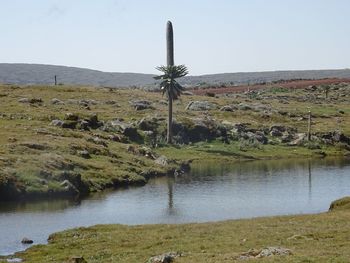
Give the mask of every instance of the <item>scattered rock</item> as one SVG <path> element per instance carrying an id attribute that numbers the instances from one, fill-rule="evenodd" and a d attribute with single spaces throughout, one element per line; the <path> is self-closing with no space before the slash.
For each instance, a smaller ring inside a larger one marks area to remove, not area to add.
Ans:
<path id="1" fill-rule="evenodd" d="M 101 130 L 109 132 L 117 132 L 121 133 L 133 141 L 137 141 L 140 137 L 140 136 L 137 131 L 137 128 L 133 127 L 134 126 L 130 123 L 127 123 L 120 120 L 114 120 L 107 122 L 102 128 L 101 126 Z"/>
<path id="2" fill-rule="evenodd" d="M 151 257 L 147 262 L 148 263 L 170 263 L 174 261 L 176 257 L 181 257 L 184 255 L 178 252 L 168 252 L 163 254 Z"/>
<path id="3" fill-rule="evenodd" d="M 241 110 L 245 111 L 250 110 L 252 110 L 252 107 L 249 105 L 244 103 L 240 103 L 238 106 L 238 109 Z"/>
<path id="4" fill-rule="evenodd" d="M 212 110 L 217 108 L 217 105 L 213 103 L 206 101 L 192 101 L 187 105 L 186 110 L 199 111 L 203 111 Z"/>
<path id="5" fill-rule="evenodd" d="M 90 153 L 86 150 L 80 150 L 82 151 L 77 151 L 77 154 L 83 158 L 88 159 L 90 159 L 91 158 Z"/>
<path id="6" fill-rule="evenodd" d="M 30 103 L 30 99 L 28 98 L 22 98 L 17 101 L 20 103 Z"/>
<path id="7" fill-rule="evenodd" d="M 169 162 L 169 161 L 166 157 L 162 155 L 163 156 L 161 156 L 156 159 L 155 158 L 155 163 L 162 166 L 168 166 Z"/>
<path id="8" fill-rule="evenodd" d="M 251 249 L 247 252 L 242 253 L 241 255 L 236 258 L 239 260 L 244 260 L 261 258 L 265 257 L 278 256 L 285 256 L 292 255 L 292 254 L 291 250 L 285 248 L 279 247 L 268 247 L 260 250 L 252 249 Z"/>
<path id="9" fill-rule="evenodd" d="M 53 98 L 51 101 L 52 104 L 55 105 L 63 105 L 66 104 L 62 101 L 56 98 Z"/>
<path id="10" fill-rule="evenodd" d="M 134 109 L 138 111 L 141 110 L 150 109 L 154 109 L 154 107 L 150 104 L 153 104 L 149 101 L 145 100 L 135 100 L 133 101 L 129 101 L 129 102 Z"/>
<path id="11" fill-rule="evenodd" d="M 50 124 L 52 126 L 63 127 L 64 123 L 64 121 L 57 119 L 53 120 L 52 120 Z"/>
<path id="12" fill-rule="evenodd" d="M 77 114 L 71 113 L 67 113 L 66 112 L 65 117 L 64 119 L 70 121 L 77 121 L 79 120 L 79 116 Z"/>
<path id="13" fill-rule="evenodd" d="M 109 105 L 113 105 L 119 107 L 118 103 L 117 102 L 117 101 L 112 100 L 109 100 L 105 101 L 105 104 Z"/>
<path id="14" fill-rule="evenodd" d="M 275 137 L 279 137 L 283 135 L 283 131 L 284 132 L 286 131 L 286 127 L 281 125 L 274 125 L 270 127 L 270 135 Z"/>
<path id="15" fill-rule="evenodd" d="M 81 99 L 83 100 L 79 100 L 78 103 L 80 105 L 86 107 L 90 105 L 96 105 L 99 103 L 95 100 L 91 99 Z"/>
<path id="16" fill-rule="evenodd" d="M 96 144 L 101 145 L 105 147 L 108 147 L 108 145 L 105 141 L 98 137 L 92 137 L 87 140 L 90 142 L 92 142 Z"/>
<path id="17" fill-rule="evenodd" d="M 292 141 L 289 143 L 287 144 L 290 146 L 299 146 L 301 145 L 306 141 L 307 135 L 306 133 L 300 133 L 296 134 L 296 139 Z"/>
<path id="18" fill-rule="evenodd" d="M 220 111 L 222 111 L 232 112 L 236 109 L 234 107 L 229 105 L 226 105 L 222 107 L 221 106 Z"/>
<path id="19" fill-rule="evenodd" d="M 26 237 L 24 237 L 21 242 L 23 244 L 33 244 L 33 240 L 30 239 Z"/>
<path id="20" fill-rule="evenodd" d="M 67 192 L 76 195 L 74 194 L 79 194 L 79 190 L 68 180 L 64 180 L 61 184 L 60 182 L 60 186 L 64 188 Z"/>

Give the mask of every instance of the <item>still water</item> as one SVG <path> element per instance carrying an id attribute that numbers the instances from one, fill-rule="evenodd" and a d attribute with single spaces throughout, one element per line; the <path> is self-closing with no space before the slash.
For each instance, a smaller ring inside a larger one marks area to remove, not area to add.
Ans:
<path id="1" fill-rule="evenodd" d="M 73 227 L 112 223 L 129 224 L 178 223 L 215 221 L 228 219 L 247 218 L 262 216 L 313 213 L 327 211 L 331 201 L 350 194 L 350 160 L 328 159 L 321 160 L 297 160 L 244 162 L 220 165 L 212 163 L 192 166 L 191 172 L 180 177 L 174 178 L 162 178 L 152 179 L 146 186 L 96 194 L 86 199 L 78 201 L 67 200 L 20 203 L 0 203 L 0 255 L 4 255 L 28 248 L 20 242 L 24 236 L 34 240 L 35 244 L 45 243 L 49 234 Z"/>

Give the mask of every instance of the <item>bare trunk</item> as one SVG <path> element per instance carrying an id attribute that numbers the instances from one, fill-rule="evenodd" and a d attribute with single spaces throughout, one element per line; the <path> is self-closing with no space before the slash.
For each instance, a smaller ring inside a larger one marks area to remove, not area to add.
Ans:
<path id="1" fill-rule="evenodd" d="M 311 111 L 309 111 L 308 121 L 308 125 L 307 140 L 310 141 L 311 139 L 311 120 L 312 122 L 311 117 Z"/>
<path id="2" fill-rule="evenodd" d="M 169 98 L 168 105 L 168 124 L 167 137 L 167 141 L 170 145 L 172 142 L 172 115 L 173 111 L 172 113 L 173 99 L 171 98 Z"/>

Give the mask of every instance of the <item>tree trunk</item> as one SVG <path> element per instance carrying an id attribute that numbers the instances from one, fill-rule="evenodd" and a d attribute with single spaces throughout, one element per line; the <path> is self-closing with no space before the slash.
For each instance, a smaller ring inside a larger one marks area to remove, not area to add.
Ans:
<path id="1" fill-rule="evenodd" d="M 173 29 L 172 24 L 169 20 L 167 23 L 166 32 L 166 38 L 167 58 L 167 66 L 174 66 L 174 56 L 173 37 Z M 172 110 L 173 103 L 173 99 L 171 95 L 169 95 L 168 100 L 168 122 L 167 139 L 167 143 L 171 144 L 172 142 L 172 114 L 173 108 Z M 170 92 L 167 94 L 171 94 Z"/>
<path id="2" fill-rule="evenodd" d="M 172 109 L 173 103 L 173 99 L 171 98 L 169 98 L 168 105 L 168 122 L 167 139 L 167 143 L 171 144 L 172 142 L 172 115 L 173 111 Z"/>

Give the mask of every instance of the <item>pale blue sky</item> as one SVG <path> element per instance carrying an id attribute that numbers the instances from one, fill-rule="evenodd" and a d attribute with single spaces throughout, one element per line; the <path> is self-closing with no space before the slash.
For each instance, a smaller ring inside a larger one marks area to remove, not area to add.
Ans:
<path id="1" fill-rule="evenodd" d="M 114 72 L 127 72 L 156 73 L 155 66 L 165 63 L 165 27 L 167 19 L 173 21 L 175 40 L 175 64 L 185 64 L 189 67 L 191 75 L 228 72 L 260 71 L 275 70 L 350 68 L 350 0 L 344 0 L 146 0 L 0 0 L 1 17 L 0 30 L 1 34 L 0 51 L 0 62 L 41 63 L 82 67 Z"/>

